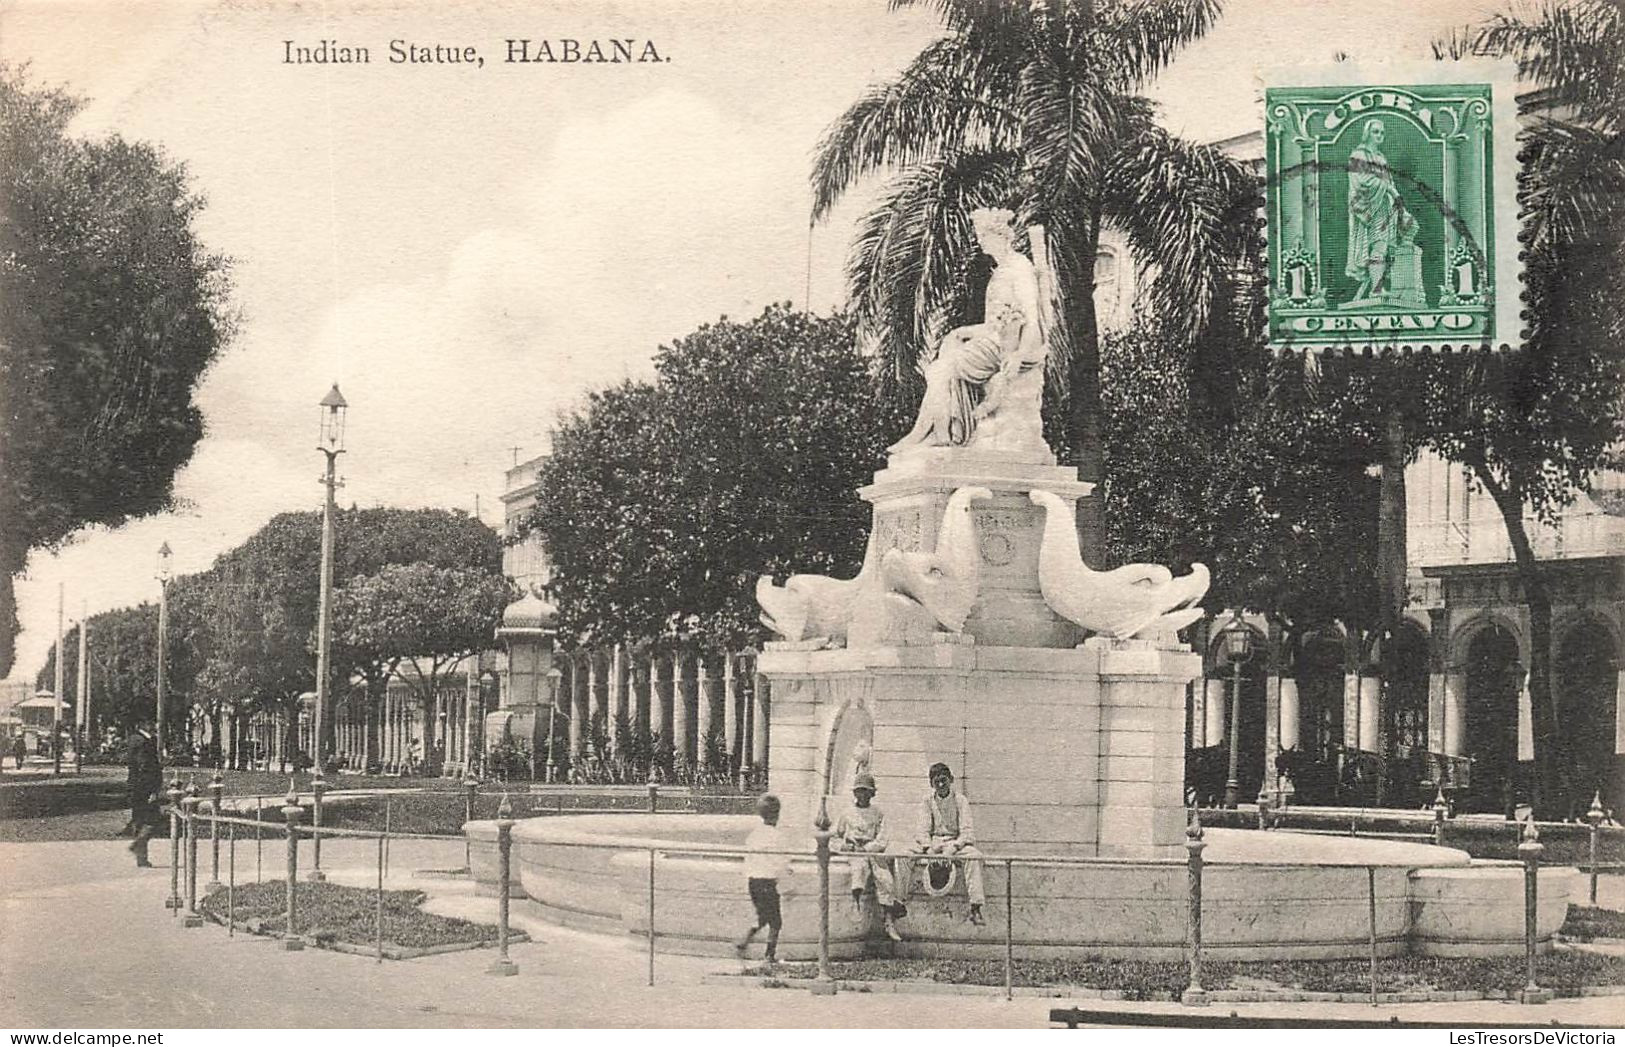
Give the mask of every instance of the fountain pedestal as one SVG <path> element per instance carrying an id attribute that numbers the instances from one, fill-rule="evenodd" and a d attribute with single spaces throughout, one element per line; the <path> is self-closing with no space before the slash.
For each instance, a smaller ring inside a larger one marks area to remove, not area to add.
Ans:
<path id="1" fill-rule="evenodd" d="M 773 722 L 770 755 L 772 787 L 787 805 L 787 824 L 809 824 L 819 793 L 829 791 L 832 812 L 845 808 L 854 768 L 866 758 L 897 843 L 906 843 L 929 788 L 925 775 L 932 762 L 948 762 L 973 808 L 978 845 L 987 853 L 1166 858 L 1182 854 L 1185 687 L 1202 672 L 1199 655 L 1147 641 L 1092 639 L 1075 649 L 995 647 L 945 640 L 931 645 L 810 651 L 793 644 L 768 644 L 758 669 L 772 681 Z"/>

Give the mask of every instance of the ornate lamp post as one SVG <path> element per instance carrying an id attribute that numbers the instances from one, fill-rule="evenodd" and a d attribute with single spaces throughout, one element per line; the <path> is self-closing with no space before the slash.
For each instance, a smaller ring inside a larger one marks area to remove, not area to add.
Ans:
<path id="1" fill-rule="evenodd" d="M 166 540 L 158 549 L 156 578 L 160 584 L 157 667 L 156 726 L 158 754 L 161 762 L 167 755 L 166 744 L 167 663 L 167 591 L 172 575 L 171 566 L 172 552 Z"/>
<path id="2" fill-rule="evenodd" d="M 335 499 L 336 489 L 340 484 L 336 477 L 336 458 L 344 452 L 344 430 L 347 402 L 335 383 L 320 402 L 321 411 L 318 449 L 326 458 L 325 475 L 321 481 L 325 489 L 323 513 L 318 620 L 316 701 L 313 750 L 316 769 L 319 774 L 324 766 L 325 719 L 328 696 L 331 602 L 333 563 Z"/>
<path id="3" fill-rule="evenodd" d="M 1220 633 L 1226 656 L 1232 668 L 1232 684 L 1229 714 L 1229 738 L 1228 771 L 1224 801 L 1225 808 L 1237 808 L 1240 788 L 1238 776 L 1239 716 L 1242 663 L 1251 656 L 1254 642 L 1252 630 L 1242 622 L 1238 612 Z"/>

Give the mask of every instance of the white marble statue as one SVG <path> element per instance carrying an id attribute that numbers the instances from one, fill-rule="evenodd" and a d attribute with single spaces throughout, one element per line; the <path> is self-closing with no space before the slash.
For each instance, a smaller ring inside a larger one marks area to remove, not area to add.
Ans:
<path id="1" fill-rule="evenodd" d="M 979 592 L 980 557 L 972 508 L 974 501 L 992 499 L 992 491 L 984 487 L 965 487 L 955 490 L 948 501 L 933 552 L 888 550 L 881 560 L 881 583 L 890 595 L 918 604 L 947 632 L 960 634 Z"/>
<path id="2" fill-rule="evenodd" d="M 970 215 L 977 242 L 997 265 L 986 290 L 984 322 L 957 328 L 943 338 L 932 358 L 921 361 L 927 387 L 913 429 L 889 449 L 895 455 L 918 447 L 963 446 L 989 450 L 1048 450 L 1042 435 L 1040 410 L 1050 331 L 1054 329 L 1054 295 L 1043 226 L 1028 229 L 1035 260 L 1026 258 L 1016 249 L 1013 211 L 981 208 Z"/>
<path id="3" fill-rule="evenodd" d="M 1190 573 L 1175 579 L 1166 567 L 1150 564 L 1131 564 L 1110 571 L 1096 572 L 1082 561 L 1073 508 L 1059 496 L 1045 490 L 1031 490 L 1029 500 L 1045 509 L 1045 526 L 1039 556 L 1040 593 L 1053 611 L 1092 632 L 1115 638 L 1169 635 L 1199 619 L 1203 613 L 1198 604 L 1210 585 L 1209 570 L 1201 563 L 1194 564 Z"/>
<path id="4" fill-rule="evenodd" d="M 785 640 L 796 641 L 823 639 L 835 645 L 844 644 L 853 603 L 859 593 L 872 577 L 875 558 L 874 539 L 871 534 L 862 569 L 853 579 L 843 581 L 825 576 L 809 574 L 792 575 L 783 586 L 776 586 L 769 575 L 758 578 L 755 594 L 762 611 L 761 621 Z"/>

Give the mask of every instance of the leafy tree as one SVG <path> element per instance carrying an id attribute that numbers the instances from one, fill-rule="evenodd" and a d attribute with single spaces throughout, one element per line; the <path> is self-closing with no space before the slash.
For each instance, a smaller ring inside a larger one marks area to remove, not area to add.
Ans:
<path id="1" fill-rule="evenodd" d="M 1211 148 L 1186 144 L 1157 126 L 1151 104 L 1137 94 L 1184 46 L 1204 35 L 1219 15 L 1218 0 L 1175 0 L 990 3 L 980 0 L 933 0 L 947 33 L 920 53 L 896 80 L 872 88 L 830 128 L 818 151 L 813 174 L 814 216 L 820 218 L 853 183 L 870 174 L 893 172 L 881 203 L 863 220 L 850 264 L 851 294 L 861 333 L 877 348 L 889 393 L 911 405 L 918 403 L 917 359 L 954 325 L 976 317 L 969 211 L 980 206 L 1007 206 L 1048 228 L 1064 315 L 1054 343 L 1048 413 L 1061 418 L 1062 445 L 1088 482 L 1104 478 L 1099 345 L 1092 291 L 1101 226 L 1108 221 L 1124 231 L 1141 261 L 1152 265 L 1151 298 L 1165 322 L 1188 337 L 1207 329 L 1230 265 L 1244 248 L 1257 189 L 1244 168 Z M 1080 527 L 1085 557 L 1098 562 L 1106 529 L 1101 499 L 1080 502 Z M 919 0 L 894 0 L 893 7 L 913 6 Z M 1220 340 L 1202 343 L 1206 350 L 1225 347 Z"/>
<path id="2" fill-rule="evenodd" d="M 295 722 L 299 696 L 315 687 L 315 635 L 319 597 L 320 513 L 280 513 L 240 546 L 221 556 L 199 581 L 199 594 L 187 619 L 203 631 L 193 641 L 209 654 L 204 675 L 224 692 L 252 698 L 263 705 L 280 709 Z M 408 564 L 500 577 L 501 547 L 494 530 L 461 512 L 431 509 L 370 508 L 341 511 L 335 523 L 334 580 L 336 597 L 357 578 L 369 578 L 389 566 Z M 368 680 L 383 662 L 391 667 L 401 657 L 346 632 L 335 615 L 332 680 L 335 691 L 354 674 Z M 330 750 L 334 702 L 329 702 L 321 724 Z"/>
<path id="3" fill-rule="evenodd" d="M 551 585 L 563 632 L 583 642 L 684 635 L 718 646 L 741 643 L 761 634 L 750 583 L 757 575 L 802 572 L 852 574 L 860 566 L 868 532 L 869 509 L 854 493 L 883 461 L 886 431 L 897 417 L 873 396 L 870 363 L 853 347 L 852 326 L 844 317 L 814 317 L 776 304 L 748 322 L 722 320 L 660 349 L 655 360 L 659 383 L 628 383 L 591 395 L 584 410 L 565 420 L 554 435 L 553 454 L 542 470 L 540 500 L 528 524 L 543 535 L 555 571 Z"/>
<path id="4" fill-rule="evenodd" d="M 87 524 L 114 525 L 170 507 L 175 473 L 189 460 L 205 426 L 192 397 L 198 381 L 229 339 L 227 262 L 201 245 L 196 226 L 205 203 L 191 188 L 185 168 L 153 146 L 117 137 L 92 142 L 68 136 L 68 125 L 83 103 L 59 90 L 32 86 L 21 69 L 0 65 L 0 302 L 0 477 L 0 676 L 11 670 L 17 624 L 12 578 L 24 569 L 29 550 L 55 547 Z"/>
<path id="5" fill-rule="evenodd" d="M 490 644 L 505 607 L 518 595 L 503 575 L 479 567 L 441 567 L 422 561 L 405 564 L 387 564 L 374 574 L 353 578 L 337 591 L 334 608 L 334 632 L 341 637 L 350 661 L 368 684 L 371 695 L 382 693 L 373 689 L 378 667 L 389 665 L 411 687 L 424 712 L 426 754 L 435 746 L 435 701 L 439 689 L 452 667 Z"/>
<path id="6" fill-rule="evenodd" d="M 92 694 L 92 716 L 97 725 L 117 724 L 127 733 L 140 718 L 155 716 L 158 633 L 158 607 L 152 603 L 90 616 L 88 660 Z M 168 637 L 166 671 L 172 709 L 182 709 L 194 687 L 199 665 L 183 633 L 171 627 Z M 64 690 L 68 696 L 78 695 L 78 625 L 68 629 L 65 639 Z M 56 652 L 54 644 L 36 678 L 36 688 L 54 689 Z M 167 724 L 178 738 L 184 717 L 177 716 Z"/>
<path id="7" fill-rule="evenodd" d="M 1145 321 L 1104 340 L 1107 473 L 1103 492 L 1113 559 L 1168 563 L 1180 568 L 1199 560 L 1214 571 L 1208 606 L 1245 608 L 1265 614 L 1286 628 L 1307 629 L 1338 619 L 1357 625 L 1374 617 L 1373 539 L 1375 482 L 1367 475 L 1373 435 L 1344 413 L 1322 406 L 1323 395 L 1294 359 L 1257 361 L 1239 376 L 1227 426 L 1215 430 L 1201 414 L 1185 361 L 1190 349 L 1163 329 Z"/>

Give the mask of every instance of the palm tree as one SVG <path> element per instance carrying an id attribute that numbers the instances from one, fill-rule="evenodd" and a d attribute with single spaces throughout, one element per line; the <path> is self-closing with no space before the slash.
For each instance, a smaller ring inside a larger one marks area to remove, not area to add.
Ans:
<path id="1" fill-rule="evenodd" d="M 1152 105 L 1137 93 L 1184 46 L 1204 35 L 1219 15 L 1219 0 L 1030 0 L 928 0 L 942 18 L 947 34 L 924 49 L 896 79 L 870 89 L 831 126 L 817 150 L 813 174 L 814 218 L 819 220 L 858 179 L 885 171 L 891 176 L 878 206 L 862 220 L 849 265 L 851 297 L 861 332 L 882 361 L 886 392 L 903 397 L 918 390 L 918 354 L 962 320 L 973 296 L 965 260 L 975 257 L 967 214 L 979 206 L 1006 206 L 1049 229 L 1062 306 L 1062 335 L 1052 347 L 1049 407 L 1062 418 L 1063 442 L 1085 481 L 1103 481 L 1099 347 L 1092 291 L 1101 227 L 1108 222 L 1122 230 L 1150 276 L 1150 302 L 1173 329 L 1194 336 L 1207 326 L 1252 232 L 1257 184 L 1244 168 L 1213 149 L 1184 143 L 1157 126 Z M 1103 548 L 1102 498 L 1080 504 L 1080 530 L 1086 557 L 1098 564 Z M 894 8 L 928 1 L 891 0 Z"/>

